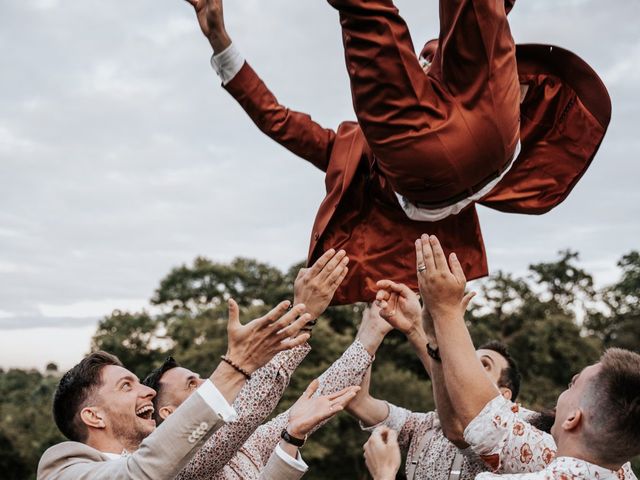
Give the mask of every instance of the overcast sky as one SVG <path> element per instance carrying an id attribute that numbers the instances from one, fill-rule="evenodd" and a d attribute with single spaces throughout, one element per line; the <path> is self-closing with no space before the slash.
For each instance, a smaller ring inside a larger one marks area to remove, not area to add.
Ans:
<path id="1" fill-rule="evenodd" d="M 115 309 L 142 309 L 168 269 L 202 255 L 222 261 L 245 255 L 285 268 L 305 257 L 316 210 L 323 197 L 323 174 L 261 135 L 220 85 L 209 65 L 210 48 L 198 28 L 191 7 L 181 0 L 0 0 L 0 366 L 41 367 L 49 360 L 68 368 L 86 352 L 97 320 Z M 554 259 L 558 250 L 569 247 L 580 251 L 584 265 L 602 285 L 617 279 L 616 260 L 631 250 L 640 248 L 640 152 L 639 117 L 640 53 L 640 0 L 519 0 L 510 18 L 515 41 L 557 44 L 578 53 L 599 72 L 610 90 L 615 114 L 597 159 L 564 204 L 542 218 L 510 215 L 479 208 L 491 268 L 523 273 L 529 263 Z M 334 127 L 353 116 L 336 12 L 323 0 L 226 0 L 227 27 L 236 44 L 284 104 L 312 114 L 322 125 Z M 437 34 L 437 2 L 433 0 L 396 0 L 410 27 L 417 48 Z"/>

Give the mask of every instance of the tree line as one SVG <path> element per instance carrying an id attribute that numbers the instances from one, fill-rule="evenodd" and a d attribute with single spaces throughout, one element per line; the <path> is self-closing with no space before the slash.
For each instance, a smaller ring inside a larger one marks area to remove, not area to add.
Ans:
<path id="1" fill-rule="evenodd" d="M 567 250 L 560 252 L 555 262 L 533 264 L 523 277 L 500 272 L 470 285 L 479 293 L 467 314 L 467 322 L 476 345 L 495 339 L 505 342 L 520 365 L 523 377 L 520 400 L 524 406 L 533 409 L 551 408 L 574 374 L 598 359 L 604 348 L 616 346 L 640 352 L 640 252 L 633 251 L 619 259 L 620 276 L 616 283 L 602 288 L 596 288 L 591 274 L 580 266 L 578 253 Z M 116 311 L 99 322 L 89 348 L 114 353 L 141 378 L 171 354 L 187 368 L 207 376 L 226 349 L 226 300 L 232 296 L 242 308 L 242 318 L 248 320 L 262 315 L 281 300 L 292 298 L 293 282 L 302 263 L 284 271 L 257 260 L 238 258 L 229 263 L 219 263 L 199 256 L 191 264 L 174 268 L 162 279 L 150 302 L 152 309 L 138 312 Z M 63 439 L 54 425 L 51 414 L 51 399 L 60 374 L 53 363 L 44 371 L 0 370 L 0 471 L 4 479 L 34 478 L 38 459 L 45 449 Z M 378 352 L 374 366 L 372 391 L 375 396 L 416 411 L 428 411 L 434 407 L 428 378 L 401 333 L 392 332 Z M 367 479 L 361 448 L 367 437 L 347 414 L 341 414 L 312 437 L 304 449 L 304 457 L 311 469 L 305 478 L 321 480 Z M 289 407 L 312 379 L 317 377 L 352 343 L 364 305 L 329 307 L 314 329 L 311 352 L 297 370 L 275 414 Z M 640 459 L 635 459 L 634 469 L 640 473 Z"/>

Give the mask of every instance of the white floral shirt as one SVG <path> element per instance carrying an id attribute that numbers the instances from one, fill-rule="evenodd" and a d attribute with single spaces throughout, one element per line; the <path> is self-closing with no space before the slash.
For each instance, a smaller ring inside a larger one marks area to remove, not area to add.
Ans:
<path id="1" fill-rule="evenodd" d="M 464 432 L 464 439 L 470 446 L 495 473 L 484 473 L 475 478 L 485 480 L 499 477 L 530 479 L 559 479 L 563 480 L 589 478 L 628 480 L 637 480 L 628 462 L 619 471 L 613 472 L 574 458 L 564 457 L 556 459 L 557 446 L 552 436 L 534 427 L 519 416 L 519 406 L 501 396 L 498 396 L 487 404 L 474 420 L 468 425 Z"/>
<path id="2" fill-rule="evenodd" d="M 289 381 L 291 375 L 310 350 L 308 344 L 279 354 L 266 366 L 255 373 L 237 397 L 234 406 L 238 413 L 238 421 L 227 424 L 215 433 L 203 446 L 175 479 L 179 480 L 256 480 L 279 442 L 281 432 L 287 425 L 289 412 L 286 411 L 264 425 L 260 425 L 277 405 Z M 327 395 L 341 390 L 349 386 L 361 384 L 362 379 L 373 359 L 358 339 L 319 378 L 320 387 L 315 395 Z"/>

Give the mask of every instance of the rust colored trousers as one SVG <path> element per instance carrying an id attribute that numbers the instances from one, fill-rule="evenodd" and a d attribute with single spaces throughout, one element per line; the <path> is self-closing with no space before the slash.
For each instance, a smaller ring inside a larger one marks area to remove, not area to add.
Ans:
<path id="1" fill-rule="evenodd" d="M 437 208 L 451 204 L 474 193 L 499 175 L 512 159 L 519 137 L 520 95 L 514 43 L 507 20 L 504 0 L 440 0 L 440 41 L 428 74 L 424 73 L 416 55 L 407 26 L 391 0 L 328 0 L 340 13 L 347 68 L 350 78 L 354 107 L 360 125 L 382 171 L 395 191 L 421 206 Z"/>

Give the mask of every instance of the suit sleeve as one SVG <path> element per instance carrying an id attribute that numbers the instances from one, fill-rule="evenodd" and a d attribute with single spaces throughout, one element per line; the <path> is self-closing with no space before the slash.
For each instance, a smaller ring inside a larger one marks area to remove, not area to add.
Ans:
<path id="1" fill-rule="evenodd" d="M 224 423 L 221 412 L 216 412 L 200 394 L 192 394 L 167 420 L 142 442 L 139 449 L 131 455 L 116 460 L 104 461 L 96 450 L 81 443 L 67 442 L 55 446 L 46 451 L 39 464 L 37 476 L 38 480 L 117 480 L 121 479 L 140 480 L 169 480 L 174 478 L 199 449 Z"/>
<path id="2" fill-rule="evenodd" d="M 298 470 L 288 463 L 283 460 L 274 449 L 265 467 L 260 473 L 259 480 L 297 480 L 303 477 L 306 472 Z"/>
<path id="3" fill-rule="evenodd" d="M 260 130 L 274 140 L 295 154 L 311 163 L 321 170 L 326 172 L 336 134 L 333 130 L 324 128 L 314 121 L 309 115 L 291 110 L 281 105 L 246 61 L 238 74 L 228 83 L 224 87 L 237 101 Z"/>
<path id="4" fill-rule="evenodd" d="M 225 425 L 211 437 L 175 479 L 179 480 L 187 480 L 210 479 L 227 464 L 259 426 L 271 413 L 278 403 L 285 389 L 289 383 L 291 375 L 310 350 L 310 346 L 305 344 L 290 350 L 282 352 L 277 355 L 265 366 L 257 371 L 242 389 L 234 403 L 234 407 L 238 414 L 238 419 Z"/>

